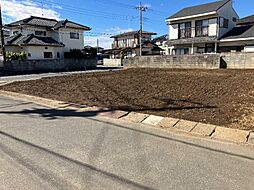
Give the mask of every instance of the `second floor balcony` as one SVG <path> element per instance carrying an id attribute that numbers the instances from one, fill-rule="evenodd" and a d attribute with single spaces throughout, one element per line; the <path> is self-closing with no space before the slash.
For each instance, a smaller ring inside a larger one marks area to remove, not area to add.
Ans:
<path id="1" fill-rule="evenodd" d="M 209 26 L 198 26 L 196 27 L 192 27 L 183 29 L 179 29 L 178 36 L 179 39 L 182 39 L 196 37 L 204 37 L 209 36 Z"/>

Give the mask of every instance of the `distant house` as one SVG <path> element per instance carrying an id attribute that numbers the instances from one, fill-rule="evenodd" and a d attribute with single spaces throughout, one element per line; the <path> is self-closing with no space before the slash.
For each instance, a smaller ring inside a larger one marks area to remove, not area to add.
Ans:
<path id="1" fill-rule="evenodd" d="M 111 58 L 115 58 L 130 57 L 139 56 L 140 52 L 139 47 L 140 49 L 140 31 L 131 31 L 110 37 L 114 39 L 112 46 L 112 49 L 109 50 L 105 50 L 105 53 L 110 54 Z M 142 40 L 141 44 L 143 49 L 142 54 L 143 55 L 159 55 L 161 50 L 157 45 L 152 42 L 152 36 L 157 34 L 156 33 L 143 31 L 142 34 Z"/>
<path id="2" fill-rule="evenodd" d="M 64 53 L 69 51 L 73 49 L 77 49 L 82 50 L 84 47 L 84 32 L 91 30 L 91 28 L 68 20 L 58 21 L 54 19 L 46 18 L 31 16 L 31 17 L 21 20 L 5 25 L 5 26 L 10 32 L 10 36 L 5 38 L 5 46 L 7 51 L 16 52 L 20 52 L 22 51 L 26 53 L 28 59 L 59 59 L 64 58 Z"/>
<path id="3" fill-rule="evenodd" d="M 159 48 L 160 48 L 162 49 L 161 54 L 164 55 L 169 55 L 168 46 L 168 35 L 166 35 L 168 34 L 157 37 L 152 40 L 152 42 L 159 46 Z"/>
<path id="4" fill-rule="evenodd" d="M 219 51 L 222 52 L 248 52 L 254 52 L 254 15 L 246 17 L 245 17 L 237 21 L 237 26 L 235 27 L 223 36 L 220 38 L 219 43 L 220 41 L 220 46 Z"/>
<path id="5" fill-rule="evenodd" d="M 235 27 L 239 18 L 238 14 L 237 14 L 232 5 L 232 0 L 223 0 L 206 4 L 185 8 L 181 10 L 175 14 L 171 16 L 166 20 L 169 26 L 169 42 L 170 54 L 182 54 L 205 53 L 213 53 L 218 52 L 219 46 L 222 47 L 230 45 L 228 44 L 218 44 L 220 39 L 227 33 Z"/>

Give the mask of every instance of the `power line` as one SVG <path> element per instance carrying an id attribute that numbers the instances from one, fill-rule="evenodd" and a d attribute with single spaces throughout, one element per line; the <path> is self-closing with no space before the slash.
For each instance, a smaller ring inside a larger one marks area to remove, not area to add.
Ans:
<path id="1" fill-rule="evenodd" d="M 117 20 L 132 20 L 136 18 L 137 17 L 132 16 L 119 14 L 107 12 L 101 11 L 91 10 L 83 8 L 72 6 L 68 4 L 62 3 L 58 3 L 46 0 L 43 1 L 47 3 L 48 4 L 53 5 L 57 5 L 62 7 L 65 10 L 74 13 L 82 14 L 88 16 L 98 17 L 110 19 Z M 34 2 L 39 3 L 42 1 L 38 0 L 31 0 Z"/>
<path id="2" fill-rule="evenodd" d="M 89 36 L 93 37 L 102 36 L 113 36 L 118 34 L 116 33 L 112 33 L 100 32 L 96 32 L 86 31 L 84 34 L 84 36 Z M 70 34 L 70 32 L 58 31 L 57 32 L 57 33 L 62 34 Z M 31 34 L 34 33 L 34 30 L 28 29 L 26 27 L 26 31 L 31 32 Z M 4 28 L 8 29 L 5 27 L 4 27 Z"/>

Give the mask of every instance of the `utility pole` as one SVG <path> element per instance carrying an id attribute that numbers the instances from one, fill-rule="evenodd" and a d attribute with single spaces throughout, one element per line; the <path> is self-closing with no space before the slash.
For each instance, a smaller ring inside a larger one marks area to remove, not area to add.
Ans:
<path id="1" fill-rule="evenodd" d="M 1 3 L 0 6 L 0 25 L 1 35 L 1 39 L 2 51 L 4 64 L 6 61 L 6 55 L 4 42 L 4 38 L 3 25 L 2 18 L 2 14 Z"/>
<path id="2" fill-rule="evenodd" d="M 140 1 L 140 5 L 136 7 L 137 11 L 138 9 L 140 13 L 140 26 L 139 37 L 140 51 L 140 56 L 142 56 L 142 40 L 143 26 L 143 12 L 145 12 L 148 8 L 143 5 L 142 4 Z"/>
<path id="3" fill-rule="evenodd" d="M 99 52 L 99 39 L 97 39 L 97 56 Z"/>

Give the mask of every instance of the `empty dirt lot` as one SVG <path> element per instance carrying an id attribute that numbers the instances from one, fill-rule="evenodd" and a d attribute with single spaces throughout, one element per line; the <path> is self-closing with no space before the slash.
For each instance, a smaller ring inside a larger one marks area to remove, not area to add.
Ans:
<path id="1" fill-rule="evenodd" d="M 93 106 L 93 105 L 115 109 L 126 110 L 185 119 L 230 127 L 250 130 L 254 130 L 254 70 L 187 70 L 165 69 L 130 69 L 121 71 L 100 73 L 92 73 L 41 79 L 34 81 L 18 82 L 2 87 L 0 89 L 48 98 Z"/>

